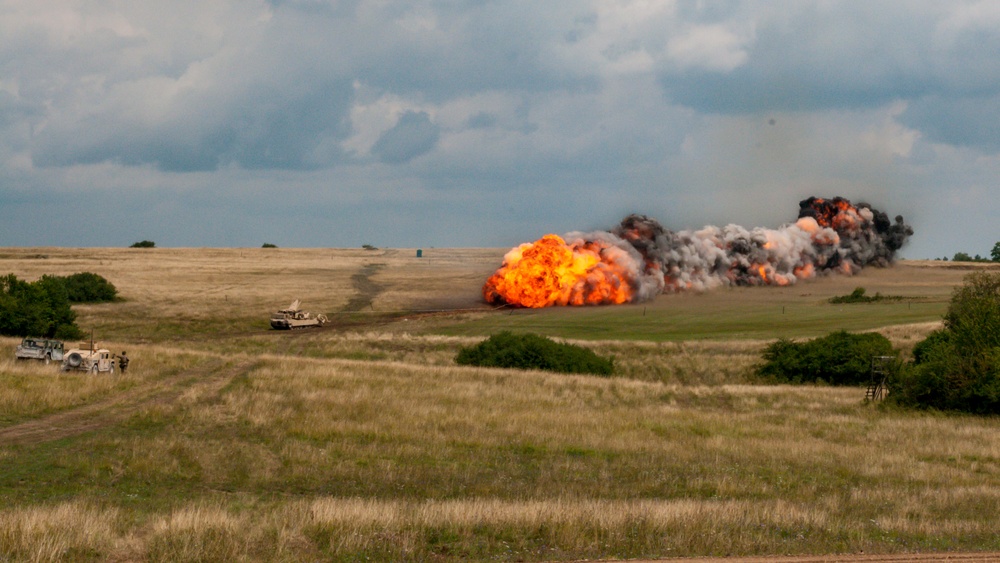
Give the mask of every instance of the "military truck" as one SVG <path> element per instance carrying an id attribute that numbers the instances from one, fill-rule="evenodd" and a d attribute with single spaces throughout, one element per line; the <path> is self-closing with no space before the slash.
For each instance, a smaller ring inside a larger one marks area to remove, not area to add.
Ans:
<path id="1" fill-rule="evenodd" d="M 53 361 L 62 361 L 64 354 L 64 347 L 63 342 L 57 340 L 36 338 L 24 338 L 19 346 L 17 346 L 15 352 L 15 358 L 19 360 L 26 359 L 31 359 L 42 360 L 47 364 Z"/>
<path id="2" fill-rule="evenodd" d="M 62 371 L 68 371 L 72 370 L 83 371 L 95 374 L 102 372 L 113 374 L 115 370 L 115 361 L 114 357 L 108 349 L 89 348 L 78 348 L 72 349 L 65 353 L 62 364 Z"/>
<path id="3" fill-rule="evenodd" d="M 271 327 L 275 329 L 286 330 L 321 326 L 328 321 L 327 316 L 320 314 L 314 316 L 308 312 L 300 311 L 300 301 L 296 298 L 287 308 L 279 310 L 271 315 L 270 322 Z"/>

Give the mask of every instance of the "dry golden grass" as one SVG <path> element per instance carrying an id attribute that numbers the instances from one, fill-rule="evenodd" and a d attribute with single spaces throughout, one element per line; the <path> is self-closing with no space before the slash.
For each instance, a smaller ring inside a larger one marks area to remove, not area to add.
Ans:
<path id="1" fill-rule="evenodd" d="M 84 271 L 102 275 L 117 287 L 125 303 L 77 306 L 81 327 L 97 330 L 99 334 L 141 337 L 157 333 L 156 324 L 165 322 L 209 332 L 246 330 L 253 326 L 267 328 L 266 319 L 274 311 L 300 298 L 304 310 L 331 315 L 354 310 L 372 312 L 480 306 L 479 287 L 487 275 L 497 266 L 503 252 L 497 249 L 464 249 L 428 250 L 422 258 L 416 258 L 415 251 L 395 249 L 372 250 L 318 249 L 115 249 L 18 248 L 0 250 L 0 272 L 11 272 L 29 281 L 46 274 L 65 275 Z M 186 335 L 177 331 L 165 335 L 182 337 Z"/>
<path id="2" fill-rule="evenodd" d="M 412 250 L 242 249 L 1 249 L 0 270 L 25 278 L 88 271 L 102 274 L 118 287 L 125 302 L 76 307 L 81 325 L 113 350 L 127 349 L 134 360 L 127 375 L 110 378 L 62 374 L 53 366 L 0 359 L 0 560 L 240 561 L 361 560 L 568 560 L 660 556 L 1000 549 L 1000 524 L 984 515 L 1000 513 L 1000 420 L 896 411 L 863 403 L 864 389 L 754 385 L 751 373 L 773 325 L 794 315 L 830 312 L 825 300 L 863 285 L 870 294 L 900 295 L 921 306 L 942 308 L 967 271 L 938 262 L 909 262 L 849 279 L 832 277 L 790 288 L 725 290 L 711 294 L 666 297 L 632 308 L 531 313 L 508 318 L 541 329 L 578 323 L 565 337 L 617 359 L 614 378 L 458 367 L 452 359 L 459 348 L 479 341 L 481 332 L 461 328 L 498 319 L 479 299 L 480 283 L 498 265 L 505 249 L 425 249 L 421 259 Z M 290 333 L 266 330 L 267 315 L 298 297 L 306 309 L 331 315 L 333 328 Z M 867 323 L 907 351 L 940 322 L 916 310 L 919 321 Z M 683 323 L 728 337 L 655 341 L 641 337 Z M 758 337 L 714 327 L 742 310 Z M 643 326 L 626 340 L 616 338 L 616 314 Z M 605 333 L 584 330 L 595 319 L 612 321 Z M 844 309 L 870 316 L 902 308 Z M 59 434 L 46 438 L 45 424 L 59 420 Z M 0 346 L 12 351 L 17 339 L 4 338 Z"/>
<path id="3" fill-rule="evenodd" d="M 113 354 L 125 349 L 133 357 L 141 357 L 143 361 L 133 363 L 124 375 L 117 369 L 114 375 L 95 376 L 85 372 L 61 371 L 59 361 L 48 365 L 39 361 L 15 360 L 12 353 L 0 356 L 0 423 L 6 424 L 111 398 L 143 384 L 153 383 L 160 379 L 196 367 L 211 358 L 206 353 L 152 345 L 135 345 L 111 341 L 95 342 L 98 347 L 111 347 Z M 0 337 L 0 346 L 11 351 L 21 339 Z M 67 350 L 78 343 L 67 343 Z M 78 344 L 89 346 L 88 342 Z"/>
<path id="4" fill-rule="evenodd" d="M 474 537 L 477 529 L 488 526 L 506 533 L 476 547 L 495 551 L 494 559 L 560 559 L 571 553 L 599 553 L 614 544 L 642 544 L 657 535 L 666 545 L 664 556 L 705 551 L 718 554 L 757 552 L 789 544 L 841 524 L 827 506 L 812 507 L 777 501 L 644 500 L 632 501 L 559 499 L 518 502 L 484 499 L 436 501 L 389 501 L 353 498 L 321 498 L 305 501 L 292 501 L 277 508 L 234 511 L 222 502 L 198 503 L 146 521 L 139 535 L 122 535 L 123 520 L 119 512 L 75 503 L 23 510 L 0 511 L 1 544 L 17 545 L 18 561 L 56 561 L 85 558 L 92 553 L 114 553 L 117 560 L 184 561 L 206 560 L 227 561 L 327 559 L 348 560 L 343 554 L 364 554 L 361 559 L 392 560 L 419 560 L 425 557 L 448 558 L 422 552 L 428 537 Z M 845 542 L 873 534 L 919 533 L 939 527 L 908 515 L 877 521 L 866 520 L 849 523 L 843 531 Z M 944 526 L 954 535 L 982 535 L 993 530 L 981 517 Z M 518 538 L 541 534 L 549 544 L 528 546 Z M 773 530 L 785 531 L 787 538 L 773 546 Z M 658 547 L 653 545 L 636 545 L 637 549 Z"/>
<path id="5" fill-rule="evenodd" d="M 884 411 L 863 404 L 860 389 L 740 385 L 690 386 L 526 372 L 265 356 L 216 395 L 192 393 L 137 414 L 123 432 L 92 436 L 78 442 L 84 452 L 59 454 L 66 465 L 99 468 L 91 477 L 122 492 L 119 502 L 85 500 L 0 509 L 0 553 L 19 560 L 60 560 L 68 553 L 131 560 L 303 560 L 550 559 L 684 555 L 908 551 L 938 548 L 996 548 L 997 522 L 983 516 L 1000 510 L 998 420 Z M 129 496 L 138 494 L 154 507 L 137 510 Z M 166 500 L 147 498 L 168 491 Z"/>

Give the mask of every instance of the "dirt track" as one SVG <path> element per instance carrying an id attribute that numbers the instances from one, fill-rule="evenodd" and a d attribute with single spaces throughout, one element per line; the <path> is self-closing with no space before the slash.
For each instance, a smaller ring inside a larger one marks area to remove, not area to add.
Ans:
<path id="1" fill-rule="evenodd" d="M 218 392 L 235 376 L 245 372 L 252 363 L 246 362 L 227 367 L 219 360 L 198 368 L 185 371 L 171 377 L 134 388 L 108 399 L 0 429 L 0 446 L 34 444 L 46 442 L 77 435 L 109 426 L 121 422 L 142 408 L 157 404 L 164 404 L 186 392 L 193 390 L 213 394 Z"/>

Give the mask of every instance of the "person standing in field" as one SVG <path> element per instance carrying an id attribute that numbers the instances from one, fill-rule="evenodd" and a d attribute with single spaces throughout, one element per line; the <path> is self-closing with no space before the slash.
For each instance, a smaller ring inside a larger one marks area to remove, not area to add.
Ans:
<path id="1" fill-rule="evenodd" d="M 130 360 L 127 355 L 127 351 L 123 351 L 119 357 L 118 355 L 120 371 L 124 374 L 126 371 Z"/>

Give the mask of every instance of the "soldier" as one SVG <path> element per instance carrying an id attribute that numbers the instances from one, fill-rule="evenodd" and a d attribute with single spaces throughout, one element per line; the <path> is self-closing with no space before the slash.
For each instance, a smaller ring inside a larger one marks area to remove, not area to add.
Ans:
<path id="1" fill-rule="evenodd" d="M 125 350 L 120 354 L 122 355 L 118 356 L 119 360 L 119 365 L 121 373 L 125 373 L 127 369 L 129 363 L 129 359 Z"/>

